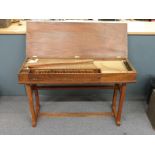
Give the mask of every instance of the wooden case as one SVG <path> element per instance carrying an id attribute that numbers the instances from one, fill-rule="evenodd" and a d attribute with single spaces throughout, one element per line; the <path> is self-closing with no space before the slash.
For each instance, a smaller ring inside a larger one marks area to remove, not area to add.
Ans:
<path id="1" fill-rule="evenodd" d="M 47 83 L 56 84 L 92 84 L 124 82 L 135 82 L 136 76 L 136 71 L 129 62 L 127 58 L 128 57 L 127 40 L 127 25 L 124 23 L 91 23 L 57 22 L 27 22 L 26 48 L 26 55 L 27 57 L 19 73 L 19 83 L 32 83 L 49 84 Z M 46 58 L 47 60 L 51 59 L 80 59 L 78 60 L 92 59 L 95 61 L 111 62 L 108 67 L 111 72 L 107 71 L 99 73 L 58 73 L 38 74 L 23 70 L 27 60 L 36 55 L 40 60 Z M 115 68 L 117 63 L 121 64 L 127 69 L 123 70 Z"/>

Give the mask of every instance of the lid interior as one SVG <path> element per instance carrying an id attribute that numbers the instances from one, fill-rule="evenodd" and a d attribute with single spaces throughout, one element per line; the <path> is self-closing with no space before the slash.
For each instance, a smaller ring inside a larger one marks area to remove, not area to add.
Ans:
<path id="1" fill-rule="evenodd" d="M 83 23 L 75 22 L 36 22 L 27 22 L 26 46 L 26 56 L 29 57 L 36 56 L 44 58 L 100 58 L 127 58 L 128 54 L 127 45 L 127 23 L 91 23 L 81 22 Z"/>

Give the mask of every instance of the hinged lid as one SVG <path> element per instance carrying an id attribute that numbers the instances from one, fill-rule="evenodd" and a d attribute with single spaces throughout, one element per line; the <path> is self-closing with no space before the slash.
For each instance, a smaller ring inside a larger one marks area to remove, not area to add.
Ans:
<path id="1" fill-rule="evenodd" d="M 61 58 L 127 58 L 127 24 L 123 23 L 89 23 L 85 22 L 81 23 L 77 22 L 27 22 L 26 49 L 26 53 L 27 57 L 38 56 L 38 57 Z"/>

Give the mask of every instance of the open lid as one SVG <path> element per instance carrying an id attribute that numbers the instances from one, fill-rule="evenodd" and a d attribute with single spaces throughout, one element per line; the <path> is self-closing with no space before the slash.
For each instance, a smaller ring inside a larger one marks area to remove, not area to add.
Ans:
<path id="1" fill-rule="evenodd" d="M 72 58 L 76 57 L 85 58 L 127 58 L 128 53 L 127 50 L 127 24 L 123 23 L 105 23 L 73 22 L 27 22 L 26 46 L 26 56 L 29 57 L 35 56 L 47 58 Z"/>

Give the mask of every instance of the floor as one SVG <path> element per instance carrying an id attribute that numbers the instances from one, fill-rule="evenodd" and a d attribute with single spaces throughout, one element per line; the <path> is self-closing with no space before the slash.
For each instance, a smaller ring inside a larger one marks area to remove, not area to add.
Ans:
<path id="1" fill-rule="evenodd" d="M 151 125 L 147 117 L 146 112 L 146 103 L 143 101 L 126 101 L 124 108 L 122 119 L 122 125 L 119 127 L 116 126 L 113 117 L 102 117 L 90 118 L 86 117 L 80 118 L 54 118 L 40 117 L 36 128 L 32 128 L 31 125 L 30 114 L 29 114 L 27 97 L 23 96 L 0 96 L 0 134 L 6 134 L 25 135 L 29 134 L 35 135 L 42 134 L 59 135 L 57 134 L 64 135 L 68 134 L 71 135 L 128 135 L 132 135 L 136 134 L 140 135 L 149 134 L 155 134 L 155 130 L 153 130 Z M 111 102 L 109 100 L 105 101 L 101 100 L 104 98 L 99 98 L 97 101 L 93 95 L 85 96 L 71 95 L 73 96 L 61 96 L 61 95 L 51 99 L 51 96 L 41 96 L 41 111 L 51 111 L 55 112 L 57 111 L 62 112 L 68 111 L 66 112 L 85 111 L 110 111 Z"/>

